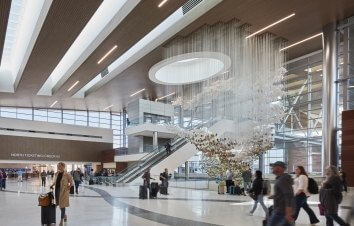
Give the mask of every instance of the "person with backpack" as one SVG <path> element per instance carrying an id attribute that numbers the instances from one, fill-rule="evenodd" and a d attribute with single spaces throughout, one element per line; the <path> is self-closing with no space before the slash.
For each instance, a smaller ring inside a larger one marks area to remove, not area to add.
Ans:
<path id="1" fill-rule="evenodd" d="M 264 192 L 266 193 L 266 191 L 264 191 L 262 173 L 262 172 L 258 170 L 255 173 L 255 179 L 253 182 L 252 187 L 249 191 L 250 194 L 254 194 L 252 195 L 254 198 L 254 203 L 253 207 L 249 213 L 250 216 L 252 216 L 257 207 L 258 203 L 261 205 L 265 213 L 266 219 L 268 219 L 268 210 L 263 201 Z"/>
<path id="2" fill-rule="evenodd" d="M 326 178 L 321 187 L 320 192 L 320 205 L 324 208 L 324 212 L 326 219 L 326 226 L 334 226 L 333 221 L 335 221 L 340 225 L 348 226 L 349 224 L 345 223 L 343 219 L 338 216 L 339 205 L 342 201 L 343 197 L 342 193 L 343 185 L 338 171 L 335 166 L 328 166 L 326 169 Z"/>
<path id="3" fill-rule="evenodd" d="M 295 170 L 296 177 L 294 181 L 295 203 L 295 210 L 293 215 L 294 221 L 296 221 L 300 212 L 301 208 L 303 208 L 309 216 L 311 224 L 315 224 L 320 222 L 313 211 L 309 206 L 307 202 L 307 200 L 310 195 L 310 193 L 308 189 L 309 185 L 309 179 L 307 174 L 303 166 L 297 166 Z"/>

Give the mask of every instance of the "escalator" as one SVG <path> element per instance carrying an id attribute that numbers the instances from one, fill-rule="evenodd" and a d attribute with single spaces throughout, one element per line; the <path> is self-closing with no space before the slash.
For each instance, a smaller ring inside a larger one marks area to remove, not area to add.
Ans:
<path id="1" fill-rule="evenodd" d="M 140 159 L 136 162 L 119 173 L 119 176 L 117 180 L 117 183 L 127 183 L 131 182 L 143 174 L 146 170 L 146 169 L 151 168 L 160 162 L 167 157 L 167 152 L 165 148 L 164 147 L 160 147 L 147 154 Z M 184 146 L 187 142 L 187 140 L 183 138 L 179 137 L 176 137 L 172 140 L 171 145 L 171 153 L 170 155 L 177 151 L 180 147 Z"/>

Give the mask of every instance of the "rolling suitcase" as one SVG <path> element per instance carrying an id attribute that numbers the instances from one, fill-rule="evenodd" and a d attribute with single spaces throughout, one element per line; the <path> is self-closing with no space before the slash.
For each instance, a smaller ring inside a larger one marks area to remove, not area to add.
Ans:
<path id="1" fill-rule="evenodd" d="M 145 186 L 140 186 L 139 189 L 139 199 L 147 199 L 147 187 Z"/>
<path id="2" fill-rule="evenodd" d="M 159 187 L 158 183 L 154 182 L 156 183 L 151 183 L 151 191 L 150 198 L 156 198 L 157 196 L 158 190 L 159 192 Z"/>
<path id="3" fill-rule="evenodd" d="M 42 225 L 46 225 L 55 224 L 56 222 L 56 206 L 54 205 L 48 205 L 50 206 L 45 206 L 41 207 L 41 223 Z"/>
<path id="4" fill-rule="evenodd" d="M 89 185 L 93 185 L 94 183 L 93 179 L 90 179 L 89 181 Z"/>
<path id="5" fill-rule="evenodd" d="M 165 186 L 161 186 L 159 190 L 160 190 L 160 194 L 164 195 L 168 195 L 168 188 Z"/>
<path id="6" fill-rule="evenodd" d="M 70 194 L 74 194 L 74 188 L 75 190 L 74 186 L 71 186 L 70 189 Z"/>

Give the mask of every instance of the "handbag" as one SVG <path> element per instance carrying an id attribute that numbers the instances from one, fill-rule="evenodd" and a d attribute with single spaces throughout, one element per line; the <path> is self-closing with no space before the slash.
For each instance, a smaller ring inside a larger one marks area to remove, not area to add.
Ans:
<path id="1" fill-rule="evenodd" d="M 254 192 L 250 192 L 252 193 L 249 193 L 249 195 L 255 202 L 257 199 L 257 197 Z"/>
<path id="2" fill-rule="evenodd" d="M 40 206 L 44 207 L 52 205 L 53 202 L 52 202 L 54 198 L 53 193 L 54 192 L 49 192 L 45 194 L 40 194 L 40 196 L 38 198 L 38 206 Z"/>
<path id="3" fill-rule="evenodd" d="M 323 216 L 325 215 L 325 209 L 323 205 L 322 204 L 318 204 L 319 210 L 320 215 Z"/>

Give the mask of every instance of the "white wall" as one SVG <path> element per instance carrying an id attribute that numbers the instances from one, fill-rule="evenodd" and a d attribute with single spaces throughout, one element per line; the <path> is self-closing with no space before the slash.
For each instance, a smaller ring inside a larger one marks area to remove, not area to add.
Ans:
<path id="1" fill-rule="evenodd" d="M 83 135 L 96 136 L 101 136 L 102 138 L 83 137 L 66 135 L 50 134 L 39 133 L 25 132 L 12 131 L 4 130 L 0 130 L 0 135 L 5 135 L 18 136 L 29 137 L 48 138 L 55 139 L 74 140 L 83 141 L 100 142 L 113 143 L 113 130 L 109 129 L 97 128 L 88 127 L 73 125 L 45 122 L 25 120 L 18 119 L 0 118 L 0 128 L 5 128 L 27 130 L 40 131 L 47 132 L 62 133 Z"/>

